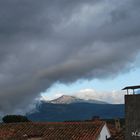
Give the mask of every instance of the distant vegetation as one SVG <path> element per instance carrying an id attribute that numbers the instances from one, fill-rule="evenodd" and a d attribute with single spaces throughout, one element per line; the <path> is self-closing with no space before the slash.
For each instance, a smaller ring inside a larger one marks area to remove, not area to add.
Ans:
<path id="1" fill-rule="evenodd" d="M 10 123 L 23 122 L 30 122 L 30 120 L 27 120 L 29 119 L 25 116 L 19 115 L 7 115 L 3 117 L 2 120 L 4 123 Z"/>
<path id="2" fill-rule="evenodd" d="M 118 118 L 124 118 L 124 106 L 123 104 L 118 105 L 106 104 L 100 104 L 82 103 L 64 104 L 52 104 L 44 102 L 43 102 L 37 106 L 36 107 L 36 111 L 25 115 L 31 120 L 34 121 L 44 122 L 47 121 L 53 122 L 60 121 L 78 120 L 87 120 L 91 119 L 92 116 L 100 116 L 101 119 Z"/>

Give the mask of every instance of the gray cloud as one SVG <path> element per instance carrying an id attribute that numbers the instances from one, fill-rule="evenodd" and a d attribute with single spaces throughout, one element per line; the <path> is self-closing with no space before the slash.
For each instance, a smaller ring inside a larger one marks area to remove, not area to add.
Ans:
<path id="1" fill-rule="evenodd" d="M 22 1 L 16 0 L 1 0 L 0 3 L 0 90 L 0 112 L 13 112 L 19 109 L 24 110 L 33 100 L 39 96 L 39 93 L 47 89 L 54 83 L 59 81 L 66 83 L 73 82 L 79 79 L 84 78 L 82 79 L 104 78 L 112 76 L 116 76 L 120 73 L 130 69 L 133 62 L 140 51 L 139 43 L 140 45 L 140 5 L 139 0 L 116 0 L 108 1 L 110 0 L 73 0 L 69 1 L 63 0 L 60 1 L 56 0 L 44 0 L 40 1 L 34 0 L 26 0 Z"/>

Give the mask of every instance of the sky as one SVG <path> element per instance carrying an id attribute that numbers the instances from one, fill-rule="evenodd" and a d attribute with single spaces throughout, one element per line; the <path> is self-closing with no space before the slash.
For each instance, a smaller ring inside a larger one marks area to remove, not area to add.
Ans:
<path id="1" fill-rule="evenodd" d="M 52 87 L 41 93 L 42 100 L 52 100 L 62 96 L 62 95 L 66 95 L 75 96 L 82 99 L 93 99 L 105 101 L 112 104 L 123 104 L 124 102 L 124 96 L 127 92 L 126 91 L 122 91 L 123 88 L 127 86 L 138 85 L 139 85 L 140 81 L 140 79 L 138 79 L 138 76 L 140 72 L 140 68 L 136 68 L 138 69 L 133 69 L 129 72 L 122 74 L 121 74 L 114 78 L 108 79 L 104 79 L 100 80 L 96 79 L 90 80 L 79 80 L 71 84 L 69 84 L 55 83 Z M 129 92 L 130 94 L 134 91 L 130 90 Z M 136 92 L 138 91 L 137 89 Z"/>
<path id="2" fill-rule="evenodd" d="M 63 94 L 74 95 L 78 97 L 88 99 L 94 98 L 107 101 L 111 103 L 124 103 L 123 98 L 124 92 L 120 91 L 124 86 L 131 85 L 139 85 L 140 61 L 139 63 L 140 53 L 140 0 L 69 0 L 40 0 L 42 1 L 34 0 L 1 0 L 0 3 L 0 113 L 2 114 L 20 112 L 25 112 L 29 110 L 37 100 L 44 99 L 52 99 Z"/>

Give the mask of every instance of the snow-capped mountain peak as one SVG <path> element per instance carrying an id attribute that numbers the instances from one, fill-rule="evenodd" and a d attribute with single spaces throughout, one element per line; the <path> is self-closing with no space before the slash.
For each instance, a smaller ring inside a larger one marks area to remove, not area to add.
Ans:
<path id="1" fill-rule="evenodd" d="M 57 104 L 64 104 L 79 103 L 87 103 L 102 104 L 108 104 L 106 102 L 95 100 L 86 100 L 75 97 L 74 96 L 62 95 L 62 96 L 56 99 L 49 101 L 48 102 L 48 103 Z"/>

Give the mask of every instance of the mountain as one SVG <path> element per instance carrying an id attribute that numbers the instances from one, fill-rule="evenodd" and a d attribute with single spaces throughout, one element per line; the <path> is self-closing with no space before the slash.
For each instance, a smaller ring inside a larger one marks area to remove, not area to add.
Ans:
<path id="1" fill-rule="evenodd" d="M 91 104 L 91 100 L 88 102 L 84 102 L 86 101 L 75 97 L 68 96 L 63 96 L 55 100 L 53 100 L 49 102 L 41 101 L 41 103 L 37 104 L 36 107 L 36 111 L 28 113 L 26 115 L 30 120 L 35 121 L 44 121 L 54 122 L 58 121 L 85 120 L 91 119 L 94 116 L 99 116 L 104 119 L 113 118 L 118 118 L 116 117 L 123 118 L 124 118 L 124 105 L 122 104 L 106 104 L 101 102 L 100 104 L 95 102 L 93 99 Z"/>
<path id="2" fill-rule="evenodd" d="M 64 95 L 56 99 L 49 101 L 48 102 L 48 103 L 57 104 L 64 104 L 79 103 L 88 103 L 103 104 L 109 104 L 107 103 L 102 101 L 96 100 L 86 100 L 78 98 L 73 96 Z"/>

